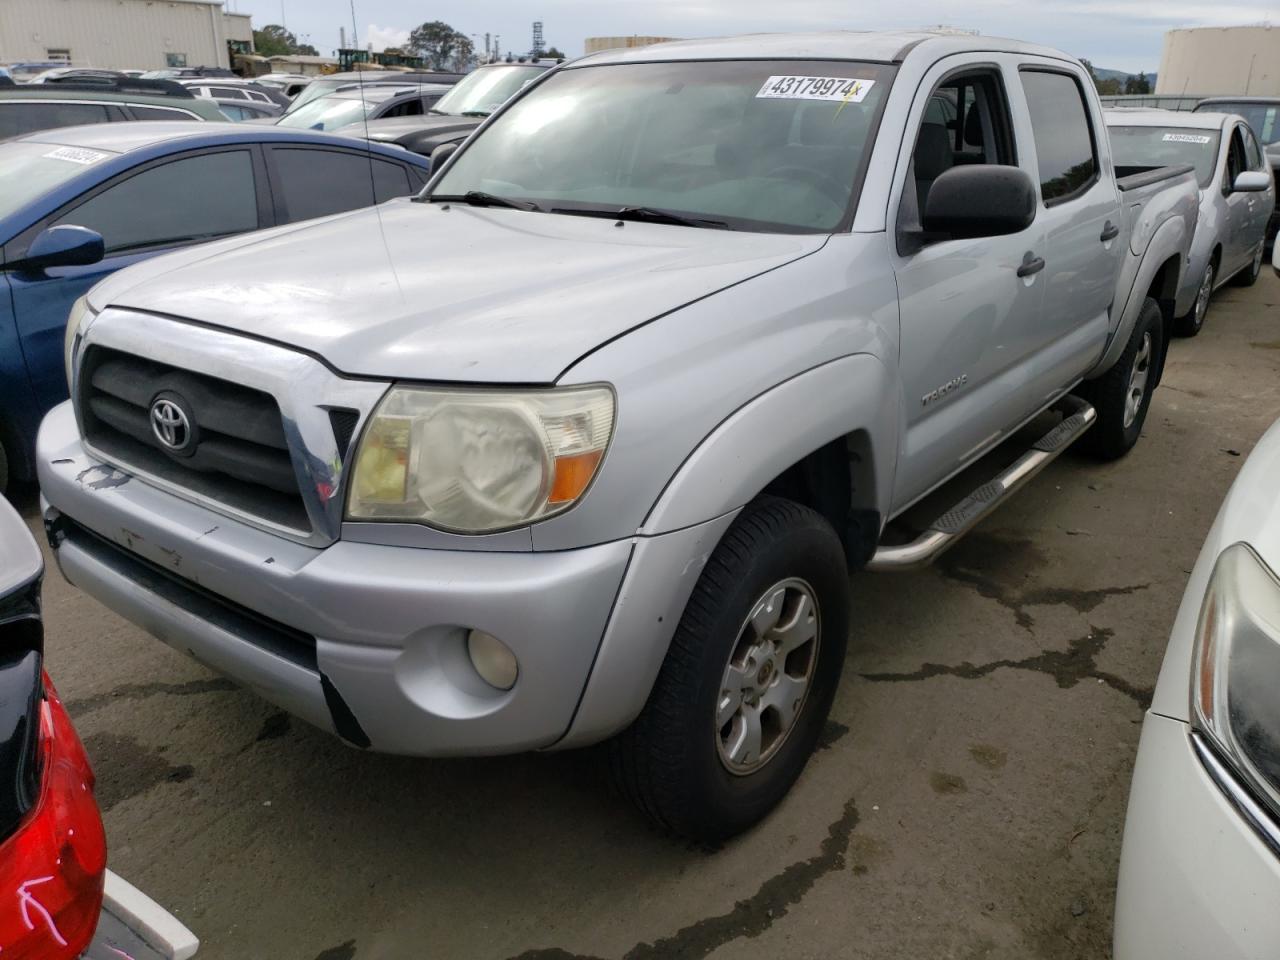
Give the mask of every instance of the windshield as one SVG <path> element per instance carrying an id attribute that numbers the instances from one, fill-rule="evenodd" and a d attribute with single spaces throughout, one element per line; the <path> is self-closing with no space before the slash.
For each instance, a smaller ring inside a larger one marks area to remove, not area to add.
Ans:
<path id="1" fill-rule="evenodd" d="M 1217 161 L 1220 138 L 1219 130 L 1142 126 L 1109 126 L 1109 130 L 1114 162 L 1117 167 L 1151 167 L 1193 165 L 1201 188 L 1207 188 L 1212 181 Z"/>
<path id="2" fill-rule="evenodd" d="M 378 104 L 395 93 L 394 89 L 376 92 L 375 87 L 355 96 L 336 96 L 317 99 L 299 109 L 282 116 L 277 122 L 281 126 L 329 131 L 363 120 Z"/>
<path id="3" fill-rule="evenodd" d="M 312 81 L 297 94 L 286 111 L 286 115 L 295 112 L 303 106 L 319 98 L 332 93 L 340 87 L 353 81 L 348 80 L 338 81 L 320 79 Z"/>
<path id="4" fill-rule="evenodd" d="M 5 189 L 0 191 L 0 219 L 7 217 L 37 198 L 113 155 L 105 152 L 29 141 L 11 141 L 0 145 L 0 183 L 5 183 Z"/>
<path id="5" fill-rule="evenodd" d="M 544 211 L 590 214 L 632 208 L 653 208 L 738 229 L 777 232 L 828 232 L 838 227 L 855 198 L 855 188 L 873 138 L 875 118 L 894 74 L 891 66 L 859 62 L 791 60 L 639 63 L 563 69 L 502 113 L 463 151 L 433 190 L 433 198 L 459 197 L 473 191 L 531 202 Z"/>
<path id="6" fill-rule="evenodd" d="M 467 115 L 487 115 L 493 112 L 528 82 L 544 72 L 546 68 L 528 65 L 512 65 L 479 68 L 455 85 L 432 109 L 432 113 L 458 116 Z"/>
<path id="7" fill-rule="evenodd" d="M 1280 102 L 1243 102 L 1216 101 L 1203 105 L 1203 110 L 1222 113 L 1237 114 L 1244 118 L 1260 142 L 1266 146 L 1280 141 Z"/>

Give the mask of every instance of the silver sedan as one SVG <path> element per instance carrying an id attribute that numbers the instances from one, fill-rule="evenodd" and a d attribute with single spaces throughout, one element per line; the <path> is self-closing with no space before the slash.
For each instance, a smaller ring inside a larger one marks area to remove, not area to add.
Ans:
<path id="1" fill-rule="evenodd" d="M 1263 262 L 1265 233 L 1276 200 L 1276 186 L 1264 153 L 1244 119 L 1231 113 L 1177 113 L 1164 110 L 1119 108 L 1105 111 L 1118 174 L 1139 172 L 1143 169 L 1178 164 L 1194 165 L 1200 186 L 1201 205 L 1188 265 L 1176 294 L 1175 313 L 1180 334 L 1193 337 L 1202 327 L 1215 289 L 1233 279 L 1246 287 L 1256 281 Z"/>

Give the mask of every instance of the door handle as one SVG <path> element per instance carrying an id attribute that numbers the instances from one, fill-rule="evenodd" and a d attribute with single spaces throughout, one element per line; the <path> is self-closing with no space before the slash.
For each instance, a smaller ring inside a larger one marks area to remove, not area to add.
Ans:
<path id="1" fill-rule="evenodd" d="M 1022 263 L 1016 271 L 1016 275 L 1020 278 L 1024 278 L 1032 276 L 1045 268 L 1047 262 L 1041 257 L 1037 257 L 1031 252 L 1027 252 Z"/>
<path id="2" fill-rule="evenodd" d="M 1101 242 L 1107 242 L 1116 238 L 1120 232 L 1120 228 L 1108 220 L 1105 224 L 1100 237 Z"/>

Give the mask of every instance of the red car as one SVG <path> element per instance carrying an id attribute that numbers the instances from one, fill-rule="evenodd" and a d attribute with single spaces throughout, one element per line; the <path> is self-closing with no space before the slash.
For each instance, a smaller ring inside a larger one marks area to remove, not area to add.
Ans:
<path id="1" fill-rule="evenodd" d="M 43 632 L 39 607 L 44 559 L 22 520 L 8 503 L 0 497 L 0 960 L 72 960 L 79 957 L 136 960 L 182 960 L 195 954 L 199 941 L 167 912 L 106 869 L 107 852 L 102 820 L 93 795 L 94 777 L 86 752 L 43 666 Z"/>

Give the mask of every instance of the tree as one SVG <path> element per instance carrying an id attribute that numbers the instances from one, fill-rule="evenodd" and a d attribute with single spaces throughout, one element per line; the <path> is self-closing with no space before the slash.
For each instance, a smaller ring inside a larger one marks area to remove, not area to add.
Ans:
<path id="1" fill-rule="evenodd" d="M 258 55 L 266 57 L 281 55 L 318 55 L 318 50 L 309 44 L 299 44 L 295 35 L 281 25 L 269 24 L 258 30 L 253 31 L 254 50 Z"/>
<path id="2" fill-rule="evenodd" d="M 1137 75 L 1132 75 L 1127 78 L 1124 85 L 1124 94 L 1151 94 L 1151 88 L 1150 81 L 1144 72 Z"/>
<path id="3" fill-rule="evenodd" d="M 465 67 L 469 65 L 474 53 L 473 46 L 469 38 L 442 21 L 432 21 L 420 25 L 411 32 L 405 48 L 413 54 L 424 58 L 432 69 L 441 70 L 447 67 Z"/>
<path id="4" fill-rule="evenodd" d="M 542 53 L 542 58 L 553 59 L 567 59 L 566 55 L 553 46 Z"/>

